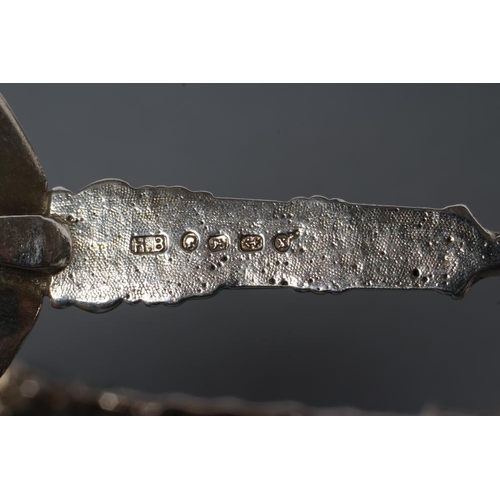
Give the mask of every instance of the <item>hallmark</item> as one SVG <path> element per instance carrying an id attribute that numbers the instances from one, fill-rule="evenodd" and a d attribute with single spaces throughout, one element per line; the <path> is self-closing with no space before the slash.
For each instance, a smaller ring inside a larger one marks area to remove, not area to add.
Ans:
<path id="1" fill-rule="evenodd" d="M 209 238 L 208 242 L 208 246 L 209 250 L 214 251 L 221 251 L 226 250 L 228 249 L 230 244 L 229 237 L 223 234 L 221 235 L 214 236 Z"/>
<path id="2" fill-rule="evenodd" d="M 281 233 L 277 234 L 274 240 L 274 246 L 277 251 L 283 253 L 289 250 L 292 241 L 300 236 L 300 233 L 297 229 L 289 233 Z"/>
<path id="3" fill-rule="evenodd" d="M 262 250 L 264 245 L 264 240 L 262 236 L 258 235 L 246 235 L 241 237 L 240 242 L 240 247 L 242 251 L 247 252 L 253 252 Z"/>
<path id="4" fill-rule="evenodd" d="M 198 247 L 199 243 L 199 237 L 196 233 L 189 231 L 191 232 L 186 232 L 183 236 L 181 242 L 183 249 L 188 252 L 192 252 Z"/>
<path id="5" fill-rule="evenodd" d="M 167 237 L 164 235 L 148 235 L 146 236 L 132 236 L 130 242 L 130 249 L 132 253 L 137 254 L 148 254 L 165 252 L 167 249 Z"/>

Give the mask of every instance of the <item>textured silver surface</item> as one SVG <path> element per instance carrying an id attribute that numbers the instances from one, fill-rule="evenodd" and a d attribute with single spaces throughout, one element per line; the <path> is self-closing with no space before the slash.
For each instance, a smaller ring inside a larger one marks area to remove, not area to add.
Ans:
<path id="1" fill-rule="evenodd" d="M 187 298 L 209 296 L 222 287 L 292 287 L 302 291 L 337 292 L 357 288 L 388 289 L 429 289 L 460 296 L 482 275 L 495 272 L 500 263 L 500 247 L 495 235 L 481 228 L 464 206 L 435 209 L 386 207 L 354 204 L 320 197 L 294 199 L 288 202 L 226 199 L 216 198 L 205 192 L 192 192 L 180 187 L 144 187 L 136 189 L 121 181 L 111 180 L 93 184 L 77 194 L 62 190 L 52 192 L 50 215 L 68 222 L 73 240 L 73 254 L 68 267 L 51 279 L 50 294 L 54 307 L 73 305 L 96 312 L 106 310 L 122 302 L 154 304 L 176 304 Z M 165 242 L 166 251 L 142 253 L 131 252 L 131 240 L 156 236 Z M 249 236 L 262 236 L 264 248 L 253 251 L 242 251 L 242 240 Z M 184 248 L 183 239 L 190 231 L 199 237 L 199 244 L 192 252 Z M 287 251 L 277 251 L 277 239 L 289 236 Z M 227 249 L 214 245 L 214 237 L 229 244 Z"/>

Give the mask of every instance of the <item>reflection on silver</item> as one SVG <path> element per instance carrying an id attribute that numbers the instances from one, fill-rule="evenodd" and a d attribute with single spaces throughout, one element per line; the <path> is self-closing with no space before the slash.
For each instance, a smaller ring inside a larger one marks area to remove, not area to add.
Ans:
<path id="1" fill-rule="evenodd" d="M 98 403 L 102 410 L 109 411 L 114 411 L 119 404 L 119 400 L 118 396 L 114 393 L 108 392 L 104 392 L 99 398 Z"/>

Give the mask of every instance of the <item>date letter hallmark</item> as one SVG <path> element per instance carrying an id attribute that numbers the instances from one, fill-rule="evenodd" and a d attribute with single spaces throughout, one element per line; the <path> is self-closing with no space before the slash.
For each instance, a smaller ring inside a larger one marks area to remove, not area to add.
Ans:
<path id="1" fill-rule="evenodd" d="M 288 251 L 291 245 L 292 240 L 297 239 L 300 235 L 299 229 L 289 233 L 280 233 L 275 236 L 274 243 L 275 249 L 279 252 L 283 253 Z"/>
<path id="2" fill-rule="evenodd" d="M 132 236 L 130 242 L 130 249 L 132 253 L 137 254 L 148 254 L 161 253 L 166 251 L 168 246 L 167 241 L 167 237 L 164 235 L 148 235 L 146 236 Z"/>

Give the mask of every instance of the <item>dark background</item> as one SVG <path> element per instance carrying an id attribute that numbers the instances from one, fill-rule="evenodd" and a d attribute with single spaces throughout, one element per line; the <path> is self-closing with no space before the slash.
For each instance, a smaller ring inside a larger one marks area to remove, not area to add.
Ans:
<path id="1" fill-rule="evenodd" d="M 440 207 L 464 202 L 486 228 L 500 230 L 499 167 L 500 87 L 489 85 L 1 85 L 0 89 L 18 117 L 40 159 L 51 187 L 62 186 L 75 191 L 101 178 L 120 178 L 134 185 L 182 185 L 192 190 L 209 190 L 217 196 L 287 200 L 296 196 L 323 195 L 363 203 Z M 46 300 L 39 319 L 20 354 L 19 359 L 54 376 L 82 381 L 97 387 L 125 387 L 151 392 L 180 392 L 203 396 L 234 396 L 257 401 L 295 400 L 317 406 L 349 405 L 368 410 L 415 414 L 427 403 L 480 411 L 500 408 L 500 280 L 490 278 L 475 285 L 465 299 L 458 301 L 433 292 L 398 292 L 354 291 L 337 296 L 302 294 L 289 290 L 223 291 L 211 300 L 189 301 L 176 308 L 123 305 L 107 314 L 95 315 L 73 308 L 54 310 Z"/>

